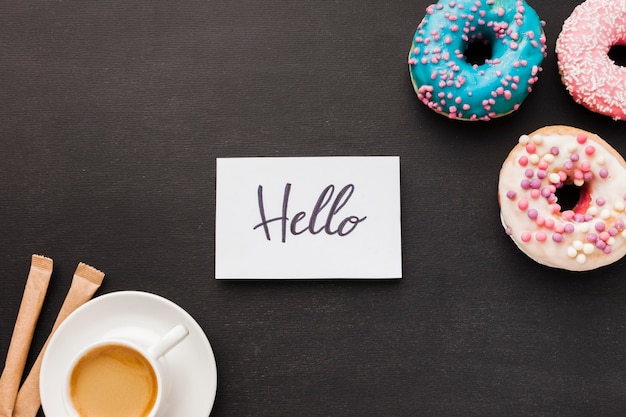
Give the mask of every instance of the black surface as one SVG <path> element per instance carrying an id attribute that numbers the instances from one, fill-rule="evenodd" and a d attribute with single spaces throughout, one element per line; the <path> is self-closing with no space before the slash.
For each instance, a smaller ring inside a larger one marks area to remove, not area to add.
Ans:
<path id="1" fill-rule="evenodd" d="M 107 272 L 99 293 L 135 289 L 156 293 L 178 303 L 197 319 L 211 341 L 219 367 L 218 392 L 212 416 L 552 416 L 623 415 L 626 411 L 626 293 L 625 260 L 592 273 L 574 274 L 541 267 L 520 252 L 501 229 L 496 193 L 499 167 L 519 136 L 549 124 L 569 124 L 597 133 L 626 155 L 626 124 L 590 112 L 575 104 L 560 83 L 553 46 L 562 24 L 577 1 L 531 1 L 545 23 L 549 54 L 535 90 L 516 113 L 487 123 L 455 122 L 433 113 L 417 100 L 410 83 L 406 61 L 411 39 L 428 1 L 247 1 L 220 0 L 200 1 L 28 1 L 0 4 L 0 200 L 2 294 L 0 305 L 0 358 L 5 357 L 32 253 L 53 257 L 56 266 L 29 360 L 29 366 L 49 332 L 79 260 Z M 395 281 L 227 282 L 214 280 L 215 157 L 243 156 L 322 156 L 327 155 L 400 155 L 404 279 Z"/>

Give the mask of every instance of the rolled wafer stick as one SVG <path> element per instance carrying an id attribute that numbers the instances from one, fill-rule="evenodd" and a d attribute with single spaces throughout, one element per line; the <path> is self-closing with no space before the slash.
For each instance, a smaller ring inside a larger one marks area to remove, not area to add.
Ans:
<path id="1" fill-rule="evenodd" d="M 36 417 L 38 411 L 41 405 L 41 400 L 39 388 L 39 382 L 41 365 L 45 351 L 52 336 L 62 322 L 76 309 L 91 299 L 93 295 L 100 286 L 104 277 L 104 273 L 84 263 L 80 263 L 75 271 L 70 288 L 51 331 L 33 366 L 18 393 L 12 417 Z"/>
<path id="2" fill-rule="evenodd" d="M 31 265 L 7 354 L 4 368 L 0 380 L 0 417 L 12 417 L 13 409 L 35 329 L 43 304 L 51 276 L 53 267 L 52 259 L 38 255 L 32 255 Z"/>

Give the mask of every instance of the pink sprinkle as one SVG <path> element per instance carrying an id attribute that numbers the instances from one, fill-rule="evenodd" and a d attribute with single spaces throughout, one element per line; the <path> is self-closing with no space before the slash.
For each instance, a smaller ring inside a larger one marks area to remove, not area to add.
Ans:
<path id="1" fill-rule="evenodd" d="M 554 229 L 556 233 L 562 234 L 563 232 L 564 234 L 564 226 L 561 224 L 557 224 Z"/>
<path id="2" fill-rule="evenodd" d="M 523 242 L 528 242 L 530 241 L 532 236 L 530 232 L 526 231 L 521 234 L 521 238 Z"/>
<path id="3" fill-rule="evenodd" d="M 523 211 L 527 209 L 528 207 L 528 202 L 526 199 L 522 198 L 518 201 L 518 208 Z"/>
<path id="4" fill-rule="evenodd" d="M 540 216 L 538 216 L 535 221 L 536 225 L 540 227 L 544 226 L 545 222 L 545 218 Z"/>
<path id="5" fill-rule="evenodd" d="M 554 214 L 558 213 L 561 211 L 561 207 L 559 204 L 555 203 L 554 203 L 550 205 L 551 211 Z M 558 224 L 557 226 L 554 227 L 558 227 Z"/>
<path id="6" fill-rule="evenodd" d="M 600 177 L 604 179 L 608 177 L 608 173 L 607 169 L 603 168 L 599 171 L 599 173 Z"/>
<path id="7" fill-rule="evenodd" d="M 530 192 L 532 198 L 534 199 L 538 199 L 540 196 L 541 195 L 540 190 L 536 189 L 532 189 Z"/>
<path id="8" fill-rule="evenodd" d="M 591 167 L 591 163 L 588 161 L 583 161 L 581 164 L 581 169 L 583 172 L 587 172 L 589 171 Z"/>
<path id="9" fill-rule="evenodd" d="M 562 213 L 562 217 L 566 220 L 569 221 L 573 219 L 575 214 L 572 210 L 567 210 Z"/>
<path id="10" fill-rule="evenodd" d="M 542 231 L 537 231 L 535 237 L 538 242 L 543 242 L 545 241 L 547 237 L 546 233 Z"/>
<path id="11" fill-rule="evenodd" d="M 552 236 L 552 240 L 557 243 L 559 243 L 563 241 L 563 237 L 561 233 L 554 233 Z"/>
<path id="12" fill-rule="evenodd" d="M 546 220 L 545 218 L 544 226 L 548 229 L 553 229 L 555 225 L 555 223 L 553 219 L 547 218 Z"/>
<path id="13" fill-rule="evenodd" d="M 528 157 L 524 156 L 521 156 L 518 162 L 521 166 L 526 167 L 524 166 L 528 165 Z"/>
<path id="14" fill-rule="evenodd" d="M 581 144 L 584 144 L 587 140 L 587 135 L 583 133 L 582 133 L 577 136 L 577 142 Z"/>
<path id="15" fill-rule="evenodd" d="M 601 240 L 605 241 L 606 242 L 612 236 L 607 232 L 609 231 L 602 231 L 599 236 Z"/>
<path id="16" fill-rule="evenodd" d="M 590 145 L 585 148 L 585 153 L 590 156 L 591 154 L 592 156 L 595 152 L 595 147 Z"/>
<path id="17" fill-rule="evenodd" d="M 526 151 L 530 154 L 531 154 L 535 153 L 536 149 L 536 145 L 535 144 L 531 142 L 526 145 Z"/>
<path id="18" fill-rule="evenodd" d="M 517 42 L 513 41 L 511 41 L 509 45 L 510 49 L 515 50 L 517 50 L 519 45 L 518 44 Z"/>
<path id="19" fill-rule="evenodd" d="M 512 94 L 510 90 L 505 90 L 504 92 L 504 96 L 506 100 L 510 100 L 512 96 Z"/>

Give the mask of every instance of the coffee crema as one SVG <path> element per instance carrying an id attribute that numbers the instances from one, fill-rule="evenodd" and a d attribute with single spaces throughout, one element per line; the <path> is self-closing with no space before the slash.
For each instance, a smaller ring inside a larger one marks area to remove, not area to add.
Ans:
<path id="1" fill-rule="evenodd" d="M 158 393 L 158 383 L 156 374 L 150 362 L 138 351 L 130 347 L 119 344 L 108 344 L 93 348 L 78 360 L 72 371 L 69 383 L 69 395 L 75 409 L 81 417 L 145 417 L 149 415 L 155 403 Z"/>

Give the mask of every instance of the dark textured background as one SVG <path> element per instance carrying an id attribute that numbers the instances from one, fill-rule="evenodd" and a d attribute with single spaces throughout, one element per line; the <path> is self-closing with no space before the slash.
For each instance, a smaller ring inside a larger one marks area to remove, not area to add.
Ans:
<path id="1" fill-rule="evenodd" d="M 518 112 L 486 124 L 449 121 L 418 102 L 410 84 L 406 62 L 412 36 L 429 2 L 420 0 L 386 2 L 374 0 L 24 1 L 0 3 L 0 266 L 2 285 L 0 308 L 0 358 L 4 358 L 33 252 L 54 258 L 55 270 L 31 353 L 29 365 L 49 333 L 78 261 L 89 263 L 108 274 L 98 294 L 131 289 L 153 292 L 176 302 L 196 318 L 212 342 L 218 365 L 218 392 L 212 416 L 557 416 L 624 415 L 626 411 L 626 260 L 592 273 L 575 274 L 544 268 L 523 255 L 501 229 L 496 194 L 499 167 L 519 136 L 549 124 L 571 124 L 599 134 L 626 155 L 626 123 L 596 115 L 575 104 L 560 83 L 553 46 L 562 24 L 578 1 L 535 0 L 530 3 L 545 21 L 549 51 L 539 83 Z M 400 155 L 401 163 L 403 258 L 404 279 L 393 281 L 224 282 L 214 280 L 215 157 L 301 155 Z"/>

